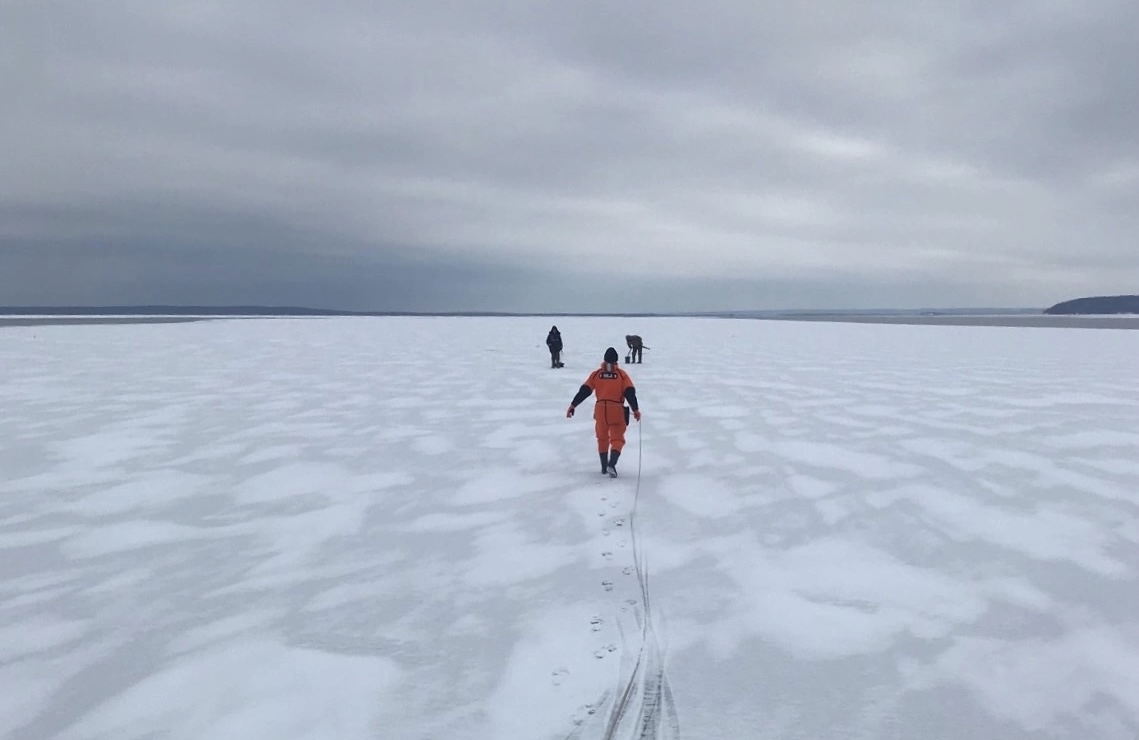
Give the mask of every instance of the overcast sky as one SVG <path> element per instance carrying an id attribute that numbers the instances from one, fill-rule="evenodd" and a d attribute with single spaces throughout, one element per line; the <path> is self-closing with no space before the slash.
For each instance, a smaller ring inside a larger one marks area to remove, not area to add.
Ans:
<path id="1" fill-rule="evenodd" d="M 0 3 L 0 304 L 251 303 L 382 310 L 637 311 L 802 308 L 1041 306 L 1084 295 L 1139 293 L 1139 5 L 1135 0 L 878 0 L 680 2 L 676 0 L 397 0 L 316 3 L 293 0 L 49 0 Z"/>

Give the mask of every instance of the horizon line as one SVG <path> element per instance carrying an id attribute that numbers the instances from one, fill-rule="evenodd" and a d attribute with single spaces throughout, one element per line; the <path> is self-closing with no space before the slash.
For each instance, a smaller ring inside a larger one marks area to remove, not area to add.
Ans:
<path id="1" fill-rule="evenodd" d="M 109 305 L 55 305 L 0 306 L 0 315 L 114 315 L 118 314 L 177 315 L 257 315 L 262 314 L 292 316 L 439 316 L 528 317 L 539 316 L 572 317 L 682 317 L 752 315 L 810 314 L 815 315 L 840 314 L 987 312 L 991 313 L 1044 311 L 1043 307 L 1015 307 L 973 306 L 906 308 L 892 307 L 862 308 L 824 308 L 736 309 L 661 311 L 533 311 L 458 310 L 413 311 L 409 310 L 357 310 L 269 304 L 131 304 Z"/>

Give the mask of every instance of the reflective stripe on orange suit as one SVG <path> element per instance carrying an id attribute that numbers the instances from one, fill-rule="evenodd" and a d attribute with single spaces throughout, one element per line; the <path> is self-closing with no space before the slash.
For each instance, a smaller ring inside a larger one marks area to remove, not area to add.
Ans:
<path id="1" fill-rule="evenodd" d="M 621 452 L 624 446 L 626 425 L 623 408 L 625 390 L 634 386 L 631 378 L 619 367 L 603 363 L 601 367 L 590 375 L 584 384 L 592 390 L 596 398 L 594 409 L 595 431 L 599 452 L 606 452 L 611 448 Z"/>

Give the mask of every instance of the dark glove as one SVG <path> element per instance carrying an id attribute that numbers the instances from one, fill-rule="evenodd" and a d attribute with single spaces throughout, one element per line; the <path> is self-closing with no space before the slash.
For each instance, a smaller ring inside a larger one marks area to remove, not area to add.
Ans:
<path id="1" fill-rule="evenodd" d="M 641 414 L 640 410 L 635 410 L 633 413 L 634 418 L 639 422 L 641 418 Z"/>
<path id="2" fill-rule="evenodd" d="M 566 414 L 566 418 L 571 418 L 574 416 L 575 410 L 574 406 L 570 405 L 567 409 Z"/>

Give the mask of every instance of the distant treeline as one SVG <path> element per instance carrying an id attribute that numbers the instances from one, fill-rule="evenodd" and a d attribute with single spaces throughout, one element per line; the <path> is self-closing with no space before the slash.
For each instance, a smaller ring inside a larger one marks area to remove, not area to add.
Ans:
<path id="1" fill-rule="evenodd" d="M 1088 297 L 1071 300 L 1059 303 L 1046 309 L 1043 313 L 1054 315 L 1094 315 L 1117 314 L 1139 314 L 1139 295 L 1122 295 L 1118 296 Z"/>

